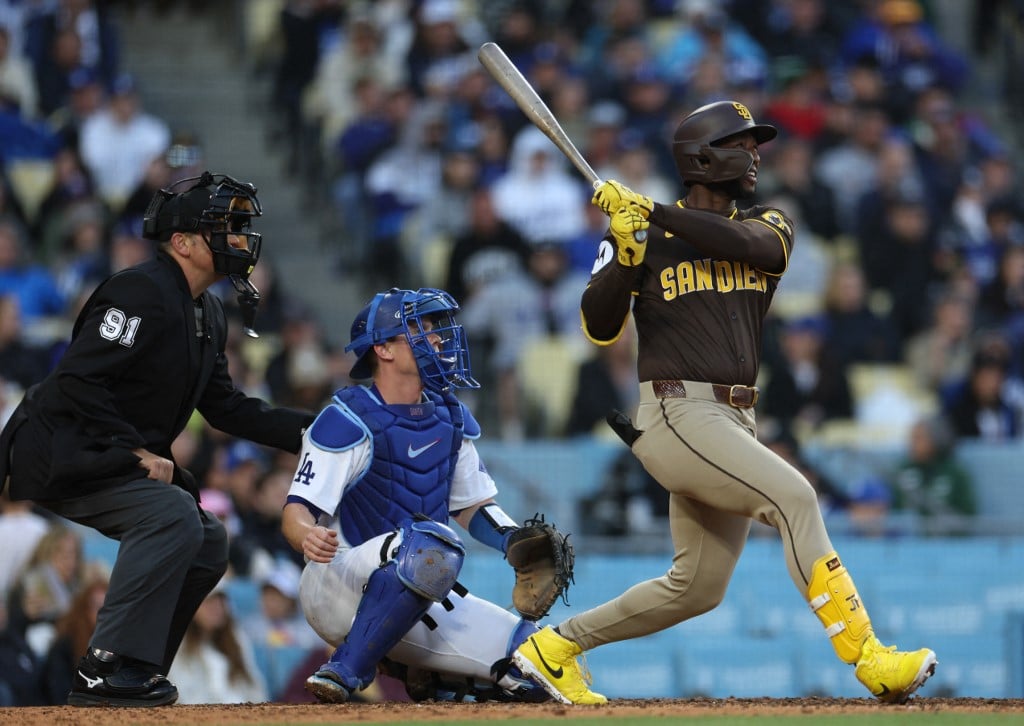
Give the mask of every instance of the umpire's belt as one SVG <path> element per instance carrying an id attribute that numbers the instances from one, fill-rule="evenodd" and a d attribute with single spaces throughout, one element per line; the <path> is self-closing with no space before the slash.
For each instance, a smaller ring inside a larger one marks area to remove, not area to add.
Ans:
<path id="1" fill-rule="evenodd" d="M 651 380 L 654 395 L 658 398 L 687 398 L 707 400 L 711 400 L 738 408 L 753 408 L 757 402 L 759 395 L 759 389 L 754 386 L 715 384 L 703 382 L 676 380 Z"/>

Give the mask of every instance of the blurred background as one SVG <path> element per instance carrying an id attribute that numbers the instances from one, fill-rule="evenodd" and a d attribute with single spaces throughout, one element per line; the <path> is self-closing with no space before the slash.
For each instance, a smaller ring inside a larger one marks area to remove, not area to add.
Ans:
<path id="1" fill-rule="evenodd" d="M 537 89 L 596 171 L 666 203 L 682 197 L 668 145 L 678 120 L 703 103 L 735 98 L 781 131 L 761 152 L 758 199 L 787 211 L 796 224 L 796 246 L 767 325 L 760 378 L 759 437 L 800 468 L 817 489 L 830 531 L 861 589 L 883 640 L 936 649 L 941 666 L 921 695 L 1024 696 L 1024 197 L 1021 193 L 1024 93 L 1024 3 L 1019 0 L 489 0 L 221 0 L 0 0 L 0 414 L 3 418 L 60 357 L 80 304 L 100 279 L 153 253 L 141 235 L 142 215 L 155 190 L 208 169 L 256 184 L 262 204 L 263 256 L 252 277 L 263 296 L 253 341 L 235 324 L 229 352 L 237 385 L 276 402 L 316 409 L 350 379 L 344 347 L 353 315 L 376 290 L 391 287 L 443 286 L 459 300 L 481 389 L 464 396 L 484 428 L 479 446 L 508 512 L 521 521 L 539 511 L 575 536 L 578 584 L 552 619 L 595 604 L 668 567 L 667 499 L 603 423 L 608 410 L 636 404 L 635 336 L 598 350 L 581 336 L 577 306 L 607 219 L 589 204 L 591 190 L 478 64 L 475 50 L 488 39 L 499 43 Z M 225 519 L 232 534 L 232 572 L 194 624 L 175 681 L 186 682 L 205 656 L 227 662 L 234 687 L 188 688 L 194 700 L 303 700 L 301 681 L 325 654 L 295 607 L 299 559 L 279 535 L 280 510 L 294 470 L 294 458 L 225 437 L 197 418 L 176 444 L 175 457 L 204 483 L 203 504 Z M 786 574 L 775 531 L 756 528 L 721 608 L 645 640 L 606 646 L 589 655 L 597 689 L 612 697 L 862 695 L 850 669 L 841 665 Z M 0 521 L 0 704 L 61 702 L 117 544 L 52 520 L 30 505 L 1 500 Z M 512 572 L 492 553 L 472 544 L 463 582 L 499 604 L 509 600 Z M 367 698 L 402 697 L 379 688 Z M 233 315 L 234 293 L 221 289 Z"/>

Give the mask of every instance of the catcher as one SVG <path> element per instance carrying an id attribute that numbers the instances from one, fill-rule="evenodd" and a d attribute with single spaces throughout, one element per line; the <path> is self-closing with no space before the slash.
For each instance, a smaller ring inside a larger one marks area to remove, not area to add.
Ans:
<path id="1" fill-rule="evenodd" d="M 413 700 L 451 698 L 462 700 L 547 700 L 550 696 L 511 665 L 511 653 L 539 628 L 532 622 L 544 616 L 572 579 L 573 552 L 567 540 L 541 518 L 519 527 L 494 500 L 497 489 L 473 445 L 481 430 L 469 411 L 455 396 L 452 389 L 479 387 L 471 374 L 463 331 L 453 318 L 459 306 L 448 293 L 436 289 L 403 290 L 394 288 L 378 294 L 355 316 L 347 349 L 357 356 L 350 377 L 372 381 L 339 389 L 306 432 L 283 515 L 282 530 L 289 543 L 307 559 L 300 582 L 300 601 L 309 624 L 336 651 L 306 682 L 306 688 L 323 702 L 344 702 L 370 684 L 380 670 L 403 680 Z M 513 600 L 522 617 L 471 594 L 457 580 L 467 550 L 460 537 L 448 524 L 449 517 L 481 542 L 505 553 L 517 572 Z"/>

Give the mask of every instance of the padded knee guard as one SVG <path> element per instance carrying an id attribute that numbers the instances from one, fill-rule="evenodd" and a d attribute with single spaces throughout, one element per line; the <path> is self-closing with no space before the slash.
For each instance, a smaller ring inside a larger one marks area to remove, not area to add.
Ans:
<path id="1" fill-rule="evenodd" d="M 850 575 L 842 564 L 837 554 L 833 551 L 815 562 L 807 594 L 810 608 L 822 622 L 839 658 L 850 665 L 859 661 L 863 642 L 872 631 L 870 618 Z"/>
<path id="2" fill-rule="evenodd" d="M 465 557 L 465 548 L 455 531 L 443 524 L 430 520 L 422 520 L 405 524 L 402 528 L 402 540 L 394 559 L 397 565 L 397 575 L 403 584 L 415 593 L 436 602 L 443 600 L 455 584 Z"/>

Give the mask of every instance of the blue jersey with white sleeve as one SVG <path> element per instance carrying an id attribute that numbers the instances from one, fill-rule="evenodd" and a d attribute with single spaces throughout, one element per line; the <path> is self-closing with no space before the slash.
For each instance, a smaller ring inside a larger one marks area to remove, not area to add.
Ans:
<path id="1" fill-rule="evenodd" d="M 317 512 L 336 516 L 344 541 L 353 546 L 392 529 L 419 513 L 439 522 L 448 521 L 449 513 L 494 496 L 496 488 L 471 442 L 480 435 L 478 423 L 456 398 L 425 391 L 422 402 L 410 405 L 385 405 L 373 387 L 353 386 L 339 390 L 305 435 L 297 473 L 289 493 L 289 500 L 300 499 Z"/>

